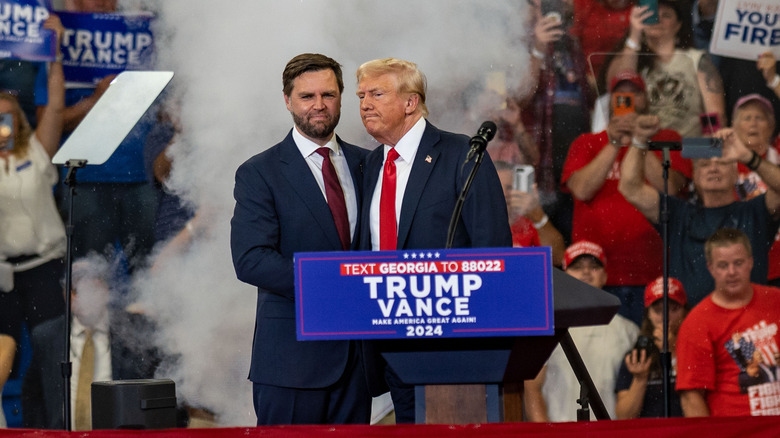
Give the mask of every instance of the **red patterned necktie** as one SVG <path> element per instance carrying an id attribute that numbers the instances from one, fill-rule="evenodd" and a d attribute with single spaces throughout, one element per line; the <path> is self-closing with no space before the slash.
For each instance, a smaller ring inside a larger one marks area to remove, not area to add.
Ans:
<path id="1" fill-rule="evenodd" d="M 399 156 L 395 149 L 391 148 L 388 152 L 383 171 L 383 178 L 380 201 L 380 219 L 379 223 L 380 237 L 380 250 L 395 250 L 397 246 L 396 198 L 396 166 L 394 162 Z"/>
<path id="2" fill-rule="evenodd" d="M 322 171 L 328 205 L 330 209 L 339 235 L 343 250 L 349 249 L 350 245 L 350 228 L 344 194 L 335 169 L 330 158 L 330 149 L 326 147 L 320 147 L 315 151 L 323 157 Z"/>

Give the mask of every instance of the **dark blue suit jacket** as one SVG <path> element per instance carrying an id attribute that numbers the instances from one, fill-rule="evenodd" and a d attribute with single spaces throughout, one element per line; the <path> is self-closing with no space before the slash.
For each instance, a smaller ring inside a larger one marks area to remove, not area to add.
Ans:
<path id="1" fill-rule="evenodd" d="M 439 130 L 428 121 L 416 154 L 404 195 L 398 226 L 397 249 L 429 249 L 445 247 L 450 219 L 457 200 L 473 164 L 462 167 L 469 150 L 469 140 L 467 136 Z M 512 241 L 507 212 L 507 208 L 501 184 L 494 166 L 486 153 L 484 159 L 473 182 L 456 229 L 453 248 L 482 247 L 512 247 Z M 378 147 L 366 157 L 364 195 L 361 217 L 362 223 L 360 241 L 361 249 L 371 250 L 371 239 L 369 222 L 371 201 L 383 164 L 384 156 L 383 147 Z"/>
<path id="2" fill-rule="evenodd" d="M 350 345 L 348 341 L 300 342 L 296 340 L 294 293 L 293 253 L 304 251 L 341 251 L 341 244 L 329 207 L 310 169 L 295 144 L 291 131 L 282 142 L 248 160 L 237 169 L 234 194 L 236 205 L 231 224 L 231 246 L 234 266 L 239 280 L 258 287 L 255 334 L 249 378 L 252 382 L 292 388 L 323 388 L 336 382 L 344 373 L 349 356 Z M 361 162 L 367 151 L 337 139 L 351 171 L 360 210 Z M 357 232 L 352 247 L 357 248 Z"/>
<path id="3" fill-rule="evenodd" d="M 419 145 L 404 194 L 398 228 L 397 249 L 432 249 L 445 247 L 450 220 L 457 200 L 474 163 L 462 167 L 469 150 L 469 140 L 467 136 L 439 130 L 426 120 L 426 127 Z M 466 199 L 453 241 L 453 248 L 476 247 L 512 247 L 512 239 L 508 219 L 507 208 L 501 184 L 494 166 L 486 153 Z M 367 156 L 364 168 L 363 206 L 361 210 L 361 228 L 360 245 L 363 250 L 371 250 L 370 219 L 370 205 L 384 161 L 383 147 L 378 147 Z M 384 384 L 384 360 L 378 355 L 374 343 L 366 342 L 363 346 L 365 369 L 371 394 L 376 396 L 387 390 Z M 394 400 L 397 416 L 404 409 Z"/>

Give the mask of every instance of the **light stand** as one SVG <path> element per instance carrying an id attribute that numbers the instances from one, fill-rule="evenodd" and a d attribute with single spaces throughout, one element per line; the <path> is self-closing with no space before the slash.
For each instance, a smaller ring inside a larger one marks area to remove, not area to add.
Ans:
<path id="1" fill-rule="evenodd" d="M 68 168 L 64 183 L 69 186 L 68 220 L 66 228 L 65 309 L 64 357 L 61 366 L 63 381 L 63 415 L 65 431 L 71 431 L 71 388 L 72 364 L 70 360 L 70 350 L 72 270 L 72 250 L 74 229 L 73 222 L 74 201 L 76 181 L 76 171 L 87 164 L 94 165 L 103 164 L 109 158 L 170 81 L 174 72 L 151 72 L 127 71 L 118 75 L 52 159 L 52 163 L 62 165 Z M 85 158 L 73 159 L 74 156 Z"/>
<path id="2" fill-rule="evenodd" d="M 668 307 L 669 297 L 669 269 L 668 250 L 669 240 L 668 231 L 669 225 L 668 186 L 671 150 L 680 150 L 682 146 L 680 142 L 658 141 L 660 142 L 649 142 L 649 150 L 661 150 L 663 155 L 662 160 L 663 191 L 661 195 L 661 202 L 660 221 L 662 233 L 662 279 L 663 283 L 662 310 L 663 319 L 662 350 L 660 354 L 660 358 L 662 369 L 662 387 L 664 406 L 664 417 L 669 418 L 671 414 L 671 401 L 672 391 L 670 387 L 670 378 L 672 365 L 669 347 L 669 335 L 668 331 L 669 311 Z"/>
<path id="3" fill-rule="evenodd" d="M 76 171 L 81 168 L 85 167 L 87 160 L 81 159 L 72 159 L 67 161 L 65 165 L 68 169 L 64 182 L 69 188 L 68 219 L 66 227 L 66 250 L 65 291 L 65 314 L 64 349 L 63 360 L 61 363 L 61 372 L 63 380 L 63 415 L 65 430 L 71 432 L 71 401 L 70 397 L 71 389 L 72 364 L 70 360 L 71 305 L 72 277 L 72 262 L 73 232 L 74 228 L 73 221 L 73 199 L 76 194 L 75 190 L 76 180 Z"/>

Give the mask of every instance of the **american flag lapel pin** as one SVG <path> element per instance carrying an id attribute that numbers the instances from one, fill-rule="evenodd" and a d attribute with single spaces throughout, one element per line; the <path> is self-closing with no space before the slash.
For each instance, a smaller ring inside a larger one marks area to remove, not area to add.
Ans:
<path id="1" fill-rule="evenodd" d="M 426 162 L 428 163 L 432 163 L 432 157 L 429 155 L 427 155 L 425 159 Z"/>

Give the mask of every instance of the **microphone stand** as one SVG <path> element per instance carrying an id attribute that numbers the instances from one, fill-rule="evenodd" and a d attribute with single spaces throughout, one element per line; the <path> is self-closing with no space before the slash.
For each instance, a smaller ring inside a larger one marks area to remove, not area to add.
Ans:
<path id="1" fill-rule="evenodd" d="M 446 250 L 452 248 L 458 221 L 460 219 L 465 200 L 478 170 L 483 160 L 486 149 L 488 144 L 495 134 L 497 129 L 496 125 L 491 121 L 486 121 L 480 127 L 477 134 L 470 139 L 470 149 L 463 164 L 464 167 L 470 160 L 474 159 L 474 165 L 471 170 L 457 200 L 453 211 L 448 229 L 447 240 L 445 246 Z"/>
<path id="2" fill-rule="evenodd" d="M 75 195 L 76 177 L 76 171 L 80 168 L 84 168 L 88 160 L 78 159 L 72 159 L 67 161 L 65 165 L 68 169 L 64 182 L 69 188 L 68 219 L 66 227 L 66 257 L 65 280 L 65 312 L 64 349 L 63 360 L 61 363 L 61 372 L 63 380 L 63 418 L 66 431 L 71 431 L 72 427 L 71 422 L 71 387 L 72 365 L 70 358 L 71 306 L 72 273 L 73 223 L 73 200 Z"/>
<path id="3" fill-rule="evenodd" d="M 664 404 L 664 418 L 670 418 L 671 398 L 672 392 L 670 387 L 671 359 L 671 353 L 669 350 L 669 336 L 668 329 L 669 311 L 668 307 L 669 301 L 669 262 L 668 257 L 669 227 L 668 186 L 670 162 L 670 149 L 667 145 L 662 148 L 663 154 L 662 166 L 663 188 L 660 217 L 662 232 L 662 278 L 663 282 L 662 311 L 662 322 L 663 326 L 662 343 L 662 350 L 660 355 L 660 359 L 662 367 L 662 388 Z"/>
<path id="4" fill-rule="evenodd" d="M 467 157 L 466 163 L 470 160 L 473 152 L 474 156 L 474 165 L 470 172 L 454 207 L 448 229 L 447 241 L 444 249 L 448 249 L 452 248 L 458 221 L 460 218 L 466 197 L 476 175 L 476 173 L 484 158 L 485 148 L 481 148 L 475 152 L 473 149 L 469 152 L 469 157 Z"/>

